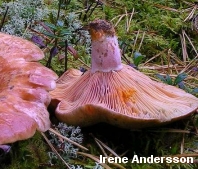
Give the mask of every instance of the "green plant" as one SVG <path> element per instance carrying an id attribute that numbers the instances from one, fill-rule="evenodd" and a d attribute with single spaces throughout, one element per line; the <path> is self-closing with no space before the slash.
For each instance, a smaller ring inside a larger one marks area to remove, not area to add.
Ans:
<path id="1" fill-rule="evenodd" d="M 168 75 L 164 76 L 159 74 L 156 75 L 160 80 L 167 84 L 176 86 L 177 85 L 182 85 L 182 81 L 187 78 L 187 74 L 185 73 L 180 73 L 182 74 L 178 74 L 174 80 Z"/>
<path id="2" fill-rule="evenodd" d="M 135 52 L 134 55 L 134 59 L 133 59 L 135 66 L 139 67 L 137 66 L 142 62 L 145 57 L 146 56 L 144 56 L 140 53 L 139 52 Z"/>

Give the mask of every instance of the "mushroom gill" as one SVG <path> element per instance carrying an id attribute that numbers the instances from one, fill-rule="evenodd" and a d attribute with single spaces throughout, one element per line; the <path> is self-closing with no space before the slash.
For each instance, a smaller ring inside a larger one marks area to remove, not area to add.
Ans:
<path id="1" fill-rule="evenodd" d="M 176 87 L 154 81 L 142 73 L 129 66 L 122 64 L 120 51 L 116 37 L 111 24 L 103 20 L 96 20 L 89 25 L 89 28 L 92 40 L 92 50 L 91 54 L 92 60 L 91 65 L 91 69 L 83 74 L 79 71 L 74 78 L 71 74 L 70 75 L 71 70 L 67 71 L 57 82 L 57 86 L 55 90 L 50 93 L 51 97 L 60 101 L 56 109 L 56 115 L 58 119 L 72 125 L 86 126 L 101 122 L 105 122 L 114 125 L 125 128 L 139 128 L 158 125 L 166 123 L 180 119 L 194 112 L 198 107 L 198 98 Z M 73 78 L 70 79 L 71 75 Z"/>
<path id="2" fill-rule="evenodd" d="M 57 75 L 53 72 L 45 67 L 41 64 L 36 61 L 44 57 L 43 52 L 36 46 L 30 42 L 21 38 L 1 33 L 0 34 L 0 62 L 1 66 L 0 71 L 0 82 L 1 80 L 0 89 L 0 144 L 10 143 L 15 141 L 20 140 L 26 139 L 34 135 L 36 130 L 42 131 L 46 131 L 50 126 L 49 114 L 47 108 L 51 100 L 50 96 L 48 91 L 55 89 L 55 80 L 57 79 Z"/>

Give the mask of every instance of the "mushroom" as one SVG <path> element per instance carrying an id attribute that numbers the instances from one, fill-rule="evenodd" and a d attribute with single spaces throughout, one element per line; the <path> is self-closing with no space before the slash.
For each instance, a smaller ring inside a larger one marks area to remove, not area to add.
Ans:
<path id="1" fill-rule="evenodd" d="M 44 56 L 43 52 L 37 46 L 30 42 L 21 38 L 9 35 L 2 33 L 0 33 L 0 81 L 1 81 L 0 88 L 0 144 L 12 143 L 13 142 L 29 138 L 33 136 L 36 130 L 42 131 L 43 132 L 49 129 L 50 125 L 49 114 L 47 108 L 51 100 L 50 96 L 48 91 L 53 90 L 56 85 L 55 80 L 59 77 L 52 71 L 36 61 L 43 58 Z"/>
<path id="2" fill-rule="evenodd" d="M 49 93 L 51 94 L 52 100 L 59 100 L 55 114 L 59 120 L 65 122 L 70 125 L 85 126 L 92 125 L 96 123 L 103 122 L 124 128 L 140 128 L 159 125 L 178 120 L 194 112 L 198 107 L 198 98 L 176 87 L 154 81 L 142 73 L 127 65 L 121 63 L 121 54 L 114 28 L 111 24 L 103 20 L 97 20 L 89 23 L 89 31 L 92 39 L 91 64 L 91 68 L 83 74 L 77 70 L 69 70 L 58 80 L 56 89 Z"/>

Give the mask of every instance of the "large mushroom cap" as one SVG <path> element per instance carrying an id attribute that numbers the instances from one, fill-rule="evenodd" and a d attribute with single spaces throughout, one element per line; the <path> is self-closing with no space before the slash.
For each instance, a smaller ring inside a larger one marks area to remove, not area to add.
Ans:
<path id="1" fill-rule="evenodd" d="M 23 40 L 19 37 L 9 35 L 2 33 L 0 33 L 0 39 L 1 45 L 0 52 L 0 56 L 8 60 L 16 60 L 20 59 L 28 61 L 37 61 L 43 58 L 44 56 L 43 52 L 35 45 L 27 40 L 23 39 Z"/>
<path id="2" fill-rule="evenodd" d="M 50 126 L 49 114 L 46 108 L 49 104 L 51 100 L 50 96 L 48 91 L 52 90 L 56 87 L 55 80 L 57 79 L 57 75 L 53 72 L 37 62 L 30 62 L 35 61 L 44 57 L 43 52 L 36 46 L 30 42 L 21 38 L 0 33 L 0 81 L 1 81 L 0 88 L 0 144 L 8 143 L 29 138 L 29 137 L 33 136 L 36 130 L 42 131 L 46 131 Z"/>
<path id="3" fill-rule="evenodd" d="M 90 36 L 94 35 L 94 38 L 92 36 L 92 66 L 90 70 L 83 74 L 76 70 L 75 77 L 73 74 L 74 71 L 68 70 L 57 82 L 57 87 L 54 91 L 50 92 L 52 98 L 60 101 L 56 110 L 56 115 L 58 119 L 71 125 L 86 126 L 101 122 L 105 122 L 114 125 L 125 128 L 139 128 L 158 125 L 166 123 L 180 119 L 194 112 L 198 107 L 198 98 L 176 87 L 154 81 L 142 73 L 129 66 L 122 64 L 118 61 L 121 56 L 118 49 L 117 38 L 105 29 L 112 29 L 107 22 L 107 26 L 106 26 L 100 26 L 96 28 L 92 26 L 90 29 L 94 29 Z M 104 24 L 105 21 L 97 20 L 93 24 Z M 97 33 L 101 36 L 95 36 Z"/>

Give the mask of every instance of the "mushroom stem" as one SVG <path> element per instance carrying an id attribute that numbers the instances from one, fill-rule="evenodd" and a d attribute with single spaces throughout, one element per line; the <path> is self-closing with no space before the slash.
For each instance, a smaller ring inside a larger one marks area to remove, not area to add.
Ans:
<path id="1" fill-rule="evenodd" d="M 120 49 L 118 43 L 117 37 L 115 36 L 110 36 L 101 40 L 92 40 L 92 50 L 91 55 L 92 59 L 91 64 L 91 72 L 94 73 L 98 71 L 103 72 L 107 72 L 121 70 L 123 66 L 122 67 L 121 60 L 121 54 Z"/>

